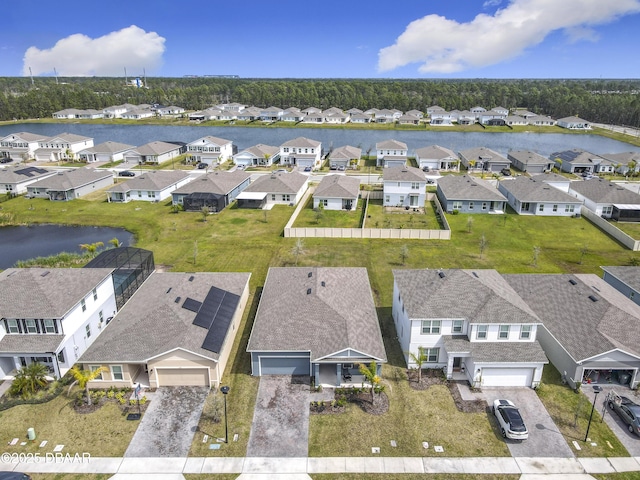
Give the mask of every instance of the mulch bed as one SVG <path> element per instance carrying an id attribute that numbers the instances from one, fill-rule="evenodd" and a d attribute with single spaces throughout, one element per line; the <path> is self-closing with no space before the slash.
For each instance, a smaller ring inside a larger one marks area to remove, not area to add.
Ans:
<path id="1" fill-rule="evenodd" d="M 128 402 L 124 404 L 120 404 L 118 400 L 114 399 L 109 399 L 105 397 L 98 401 L 94 401 L 91 406 L 84 403 L 80 405 L 74 403 L 74 411 L 79 414 L 88 414 L 96 411 L 106 404 L 111 403 L 118 405 L 123 415 L 130 413 L 138 413 L 138 405 L 130 405 Z M 148 399 L 144 404 L 140 403 L 140 412 L 144 413 L 148 407 L 149 403 Z"/>
<path id="2" fill-rule="evenodd" d="M 455 404 L 459 411 L 466 413 L 483 413 L 487 411 L 488 406 L 485 400 L 481 399 L 471 400 L 463 400 L 456 381 L 447 381 L 443 372 L 441 369 L 423 369 L 420 380 L 418 377 L 418 372 L 415 368 L 407 371 L 408 382 L 412 389 L 417 390 L 425 390 L 434 385 L 446 385 L 451 393 Z"/>
<path id="3" fill-rule="evenodd" d="M 370 392 L 356 393 L 343 395 L 347 402 L 357 405 L 366 413 L 373 415 L 381 415 L 387 413 L 389 409 L 389 400 L 386 394 L 383 392 L 375 394 L 373 403 Z M 337 414 L 346 412 L 346 406 L 340 406 L 330 401 L 323 402 L 312 402 L 310 408 L 310 413 L 318 415 Z"/>

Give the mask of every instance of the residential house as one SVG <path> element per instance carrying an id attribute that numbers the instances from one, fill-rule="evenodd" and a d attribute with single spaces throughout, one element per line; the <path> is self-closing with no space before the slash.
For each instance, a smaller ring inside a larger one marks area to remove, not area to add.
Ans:
<path id="1" fill-rule="evenodd" d="M 621 174 L 626 175 L 638 172 L 640 169 L 640 152 L 621 152 L 623 153 L 603 154 L 600 156 L 611 162 L 617 172 Z"/>
<path id="2" fill-rule="evenodd" d="M 52 116 L 55 119 L 74 119 L 78 118 L 80 111 L 79 109 L 71 108 L 69 109 L 64 109 L 53 113 Z"/>
<path id="3" fill-rule="evenodd" d="M 513 115 L 515 115 L 523 117 L 528 119 L 528 118 L 536 116 L 537 114 L 524 109 L 518 108 L 517 108 L 513 110 Z"/>
<path id="4" fill-rule="evenodd" d="M 124 105 L 111 106 L 103 109 L 103 117 L 108 119 L 117 118 L 121 118 L 123 114 L 137 107 L 131 104 L 122 104 Z"/>
<path id="5" fill-rule="evenodd" d="M 620 292 L 626 297 L 633 301 L 636 305 L 640 305 L 640 267 L 632 266 L 602 266 L 603 274 L 603 280 Z"/>
<path id="6" fill-rule="evenodd" d="M 106 370 L 87 385 L 91 388 L 128 387 L 202 386 L 218 387 L 224 373 L 248 298 L 250 273 L 224 273 L 202 272 L 190 273 L 154 272 L 106 327 L 101 335 L 79 359 L 85 369 L 93 371 L 104 366 Z"/>
<path id="7" fill-rule="evenodd" d="M 640 307 L 595 274 L 526 274 L 502 275 L 511 287 L 523 298 L 541 321 L 537 337 L 548 358 L 571 388 L 579 388 L 583 383 L 597 384 L 624 383 L 635 389 L 640 379 L 638 372 L 640 365 L 640 334 L 637 327 L 640 322 Z"/>
<path id="8" fill-rule="evenodd" d="M 83 136 L 69 133 L 63 133 L 58 135 L 41 139 L 38 143 L 38 147 L 34 152 L 33 156 L 36 160 L 53 162 L 73 160 L 80 151 L 94 146 L 93 138 Z"/>
<path id="9" fill-rule="evenodd" d="M 47 138 L 46 136 L 27 132 L 20 132 L 18 133 L 11 134 L 0 139 L 0 157 L 17 159 L 22 160 L 27 160 L 31 158 L 34 158 L 35 152 L 39 147 L 40 142 Z"/>
<path id="10" fill-rule="evenodd" d="M 381 142 L 377 142 L 375 147 L 376 149 L 377 160 L 376 165 L 379 167 L 388 167 L 405 166 L 407 163 L 407 154 L 408 152 L 406 143 L 391 139 Z"/>
<path id="11" fill-rule="evenodd" d="M 430 116 L 435 113 L 444 112 L 445 112 L 445 109 L 444 108 L 437 105 L 435 105 L 428 107 L 426 110 L 428 116 Z"/>
<path id="12" fill-rule="evenodd" d="M 284 113 L 284 110 L 281 108 L 272 106 L 262 110 L 260 114 L 260 120 L 264 122 L 275 122 L 280 120 Z"/>
<path id="13" fill-rule="evenodd" d="M 237 118 L 237 112 L 233 111 L 225 110 L 221 110 L 218 115 L 218 120 L 228 122 L 232 122 L 236 120 Z"/>
<path id="14" fill-rule="evenodd" d="M 536 152 L 519 150 L 509 150 L 507 157 L 511 162 L 512 167 L 523 172 L 527 172 L 531 174 L 535 174 L 548 172 L 552 170 L 554 166 L 554 162 L 549 159 L 544 157 Z"/>
<path id="15" fill-rule="evenodd" d="M 237 197 L 239 208 L 259 208 L 270 209 L 275 205 L 296 205 L 308 188 L 309 176 L 296 172 L 273 172 L 272 174 L 261 176 L 247 187 Z"/>
<path id="16" fill-rule="evenodd" d="M 582 119 L 576 116 L 568 116 L 570 117 L 565 117 L 557 120 L 557 125 L 563 128 L 572 129 L 589 130 L 592 128 L 590 122 Z"/>
<path id="17" fill-rule="evenodd" d="M 306 115 L 304 116 L 320 114 L 322 113 L 322 110 L 318 108 L 314 107 L 309 107 L 304 109 L 303 108 L 302 113 Z"/>
<path id="18" fill-rule="evenodd" d="M 577 174 L 588 173 L 596 173 L 598 166 L 604 159 L 598 155 L 592 153 L 578 148 L 552 153 L 549 157 L 561 171 Z"/>
<path id="19" fill-rule="evenodd" d="M 350 122 L 350 117 L 348 114 L 341 112 L 326 114 L 327 111 L 323 112 L 324 118 L 324 122 L 328 124 L 344 124 Z"/>
<path id="20" fill-rule="evenodd" d="M 503 126 L 506 124 L 505 120 L 507 117 L 507 113 L 491 110 L 479 113 L 477 118 L 479 123 L 483 125 L 490 126 Z"/>
<path id="21" fill-rule="evenodd" d="M 409 114 L 403 114 L 405 115 L 401 115 L 397 120 L 397 123 L 401 125 L 419 125 L 421 119 L 417 116 Z"/>
<path id="22" fill-rule="evenodd" d="M 506 108 L 499 106 L 492 108 L 491 111 L 501 114 L 505 116 L 509 115 L 509 110 Z"/>
<path id="23" fill-rule="evenodd" d="M 154 141 L 129 150 L 124 153 L 124 162 L 136 164 L 158 164 L 175 159 L 183 153 L 184 147 L 178 144 L 159 141 Z"/>
<path id="24" fill-rule="evenodd" d="M 481 114 L 486 112 L 487 111 L 485 108 L 478 106 L 471 108 L 470 111 L 474 116 L 476 121 L 478 121 Z"/>
<path id="25" fill-rule="evenodd" d="M 535 115 L 533 116 L 526 117 L 528 124 L 534 126 L 552 126 L 556 125 L 557 121 L 548 116 Z"/>
<path id="26" fill-rule="evenodd" d="M 198 163 L 205 163 L 209 165 L 221 164 L 232 158 L 233 154 L 233 145 L 232 141 L 212 136 L 206 136 L 186 144 L 186 148 L 187 154 L 191 162 Z"/>
<path id="27" fill-rule="evenodd" d="M 548 361 L 537 339 L 541 323 L 539 317 L 497 271 L 493 270 L 393 270 L 394 282 L 392 313 L 400 346 L 409 367 L 417 367 L 409 353 L 418 356 L 421 352 L 426 360 L 422 367 L 442 369 L 448 379 L 467 380 L 473 387 L 512 387 L 519 386 L 536 387 L 540 383 L 544 366 Z"/>
<path id="28" fill-rule="evenodd" d="M 91 109 L 84 109 L 86 110 L 72 108 L 59 111 L 53 113 L 53 118 L 60 119 L 94 119 L 103 118 L 104 115 L 102 111 Z"/>
<path id="29" fill-rule="evenodd" d="M 375 112 L 373 121 L 376 123 L 395 123 L 402 114 L 402 112 L 396 109 L 382 109 Z"/>
<path id="30" fill-rule="evenodd" d="M 424 207 L 426 198 L 426 179 L 424 173 L 417 168 L 405 166 L 398 166 L 385 168 L 383 174 L 383 184 L 384 206 L 421 208 Z"/>
<path id="31" fill-rule="evenodd" d="M 431 113 L 429 123 L 433 126 L 448 126 L 452 124 L 452 117 L 449 112 L 442 110 L 444 111 L 439 111 Z"/>
<path id="32" fill-rule="evenodd" d="M 424 113 L 418 110 L 414 109 L 406 112 L 405 113 L 406 115 L 410 115 L 416 117 L 420 118 L 418 119 L 423 119 L 424 117 Z"/>
<path id="33" fill-rule="evenodd" d="M 491 149 L 484 147 L 477 147 L 475 148 L 467 149 L 459 152 L 459 157 L 464 167 L 470 171 L 478 170 L 483 171 L 498 172 L 505 168 L 510 168 L 511 163 L 510 160 Z"/>
<path id="34" fill-rule="evenodd" d="M 188 117 L 190 121 L 205 121 L 218 120 L 221 114 L 222 114 L 222 110 L 212 107 L 207 109 L 190 113 Z"/>
<path id="35" fill-rule="evenodd" d="M 424 169 L 434 170 L 459 171 L 459 159 L 453 151 L 447 148 L 436 145 L 432 145 L 422 148 L 416 149 L 415 154 L 416 162 L 419 168 Z"/>
<path id="36" fill-rule="evenodd" d="M 549 185 L 568 194 L 570 185 L 573 182 L 569 178 L 552 172 L 548 172 L 543 174 L 533 175 L 531 178 L 535 180 L 544 182 Z"/>
<path id="37" fill-rule="evenodd" d="M 640 195 L 625 188 L 621 185 L 603 179 L 595 178 L 590 180 L 571 182 L 569 189 L 569 193 L 577 198 L 583 203 L 585 207 L 603 218 L 611 218 L 615 220 L 630 222 L 640 222 Z"/>
<path id="38" fill-rule="evenodd" d="M 304 120 L 305 116 L 299 108 L 292 107 L 284 110 L 281 120 L 285 122 L 289 122 L 296 123 L 300 122 Z"/>
<path id="39" fill-rule="evenodd" d="M 350 116 L 350 122 L 353 123 L 359 124 L 364 123 L 370 123 L 371 121 L 371 116 L 368 115 L 364 113 L 352 113 Z"/>
<path id="40" fill-rule="evenodd" d="M 237 113 L 237 119 L 241 121 L 245 121 L 250 122 L 260 119 L 262 112 L 261 110 L 255 107 L 248 107 Z"/>
<path id="41" fill-rule="evenodd" d="M 357 209 L 360 190 L 360 179 L 344 175 L 334 175 L 336 174 L 323 177 L 313 194 L 313 207 L 317 209 L 321 207 L 327 210 L 344 210 L 351 211 Z"/>
<path id="42" fill-rule="evenodd" d="M 536 178 L 521 177 L 505 179 L 499 182 L 498 189 L 507 199 L 510 206 L 520 215 L 525 214 L 543 216 L 574 216 L 580 213 L 581 202 L 574 197 L 550 185 L 544 181 L 544 175 L 537 175 Z"/>
<path id="43" fill-rule="evenodd" d="M 335 114 L 340 114 L 345 113 L 343 110 L 337 107 L 331 107 L 321 112 L 326 116 L 327 116 Z"/>
<path id="44" fill-rule="evenodd" d="M 135 146 L 111 141 L 108 141 L 78 152 L 78 158 L 82 161 L 87 163 L 102 162 L 116 162 L 124 160 L 124 153 L 129 150 L 135 148 Z"/>
<path id="45" fill-rule="evenodd" d="M 298 137 L 283 143 L 280 147 L 280 163 L 288 165 L 302 167 L 310 167 L 315 170 L 321 168 L 321 158 L 322 150 L 321 142 L 303 137 Z"/>
<path id="46" fill-rule="evenodd" d="M 94 342 L 108 321 L 117 311 L 111 268 L 9 268 L 0 273 L 0 379 L 13 378 L 16 370 L 35 362 L 45 365 L 52 377 L 60 378 L 75 364 L 77 360 Z"/>
<path id="47" fill-rule="evenodd" d="M 27 196 L 31 198 L 47 198 L 53 201 L 67 201 L 75 199 L 109 186 L 113 184 L 113 173 L 109 171 L 100 171 L 87 167 L 70 170 L 59 171 L 54 175 L 48 176 L 27 186 Z"/>
<path id="48" fill-rule="evenodd" d="M 303 123 L 314 124 L 321 124 L 325 122 L 326 117 L 321 111 L 317 112 L 311 111 L 309 113 L 305 114 L 305 115 L 302 121 Z"/>
<path id="49" fill-rule="evenodd" d="M 171 196 L 171 193 L 193 180 L 193 177 L 186 172 L 181 170 L 156 170 L 149 171 L 113 186 L 107 192 L 107 197 L 109 202 L 117 202 L 126 203 L 130 201 L 140 201 L 157 202 L 162 201 Z"/>
<path id="50" fill-rule="evenodd" d="M 357 165 L 362 155 L 362 149 L 348 145 L 335 148 L 328 154 L 328 161 L 331 166 L 343 167 L 347 168 L 351 165 Z"/>
<path id="51" fill-rule="evenodd" d="M 443 208 L 450 213 L 457 211 L 461 213 L 504 213 L 505 209 L 506 200 L 505 196 L 496 189 L 493 185 L 486 181 L 469 176 L 446 175 L 438 179 L 437 184 L 437 196 Z"/>
<path id="52" fill-rule="evenodd" d="M 233 158 L 234 163 L 239 166 L 241 165 L 246 167 L 251 166 L 270 167 L 275 161 L 279 159 L 280 151 L 279 147 L 260 144 L 257 144 L 242 151 L 234 155 Z"/>
<path id="53" fill-rule="evenodd" d="M 526 118 L 516 115 L 508 115 L 505 119 L 505 124 L 511 126 L 523 126 L 528 125 L 528 122 Z"/>
<path id="54" fill-rule="evenodd" d="M 235 102 L 231 102 L 233 103 L 227 103 L 216 105 L 217 109 L 229 111 L 237 113 L 241 112 L 248 106 Z"/>
<path id="55" fill-rule="evenodd" d="M 214 213 L 222 211 L 225 207 L 232 203 L 236 198 L 250 183 L 251 179 L 251 175 L 241 170 L 236 170 L 232 171 L 217 171 L 205 174 L 172 192 L 172 201 L 173 205 L 182 205 L 185 211 L 196 211 L 201 212 L 203 207 L 207 207 L 209 211 Z"/>
<path id="56" fill-rule="evenodd" d="M 352 108 L 348 110 L 347 109 L 345 113 L 349 114 L 351 116 L 358 114 L 363 114 L 363 111 L 357 108 Z"/>
<path id="57" fill-rule="evenodd" d="M 268 272 L 253 326 L 247 349 L 251 356 L 251 368 L 253 376 L 274 375 L 302 375 L 311 376 L 314 385 L 333 387 L 344 385 L 361 385 L 367 382 L 359 372 L 359 365 L 376 364 L 378 372 L 387 359 L 366 268 L 288 267 L 271 267 Z"/>
<path id="58" fill-rule="evenodd" d="M 464 110 L 465 111 L 461 111 L 454 117 L 452 116 L 459 125 L 471 125 L 475 123 L 476 121 L 476 115 L 470 111 Z"/>
<path id="59" fill-rule="evenodd" d="M 12 196 L 23 194 L 27 192 L 27 187 L 32 184 L 40 180 L 56 174 L 57 172 L 36 167 L 23 165 L 12 165 L 0 169 L 0 194 L 9 194 Z"/>
<path id="60" fill-rule="evenodd" d="M 123 114 L 119 117 L 123 119 L 134 120 L 138 120 L 146 118 L 150 118 L 155 116 L 155 112 L 149 108 L 135 108 L 122 113 Z"/>
<path id="61" fill-rule="evenodd" d="M 163 106 L 156 109 L 157 114 L 161 116 L 176 116 L 181 115 L 185 113 L 185 109 L 183 107 L 175 106 L 171 105 L 173 106 Z"/>

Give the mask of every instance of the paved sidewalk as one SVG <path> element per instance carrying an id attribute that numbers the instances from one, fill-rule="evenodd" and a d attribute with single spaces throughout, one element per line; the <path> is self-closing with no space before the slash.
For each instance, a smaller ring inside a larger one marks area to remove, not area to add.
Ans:
<path id="1" fill-rule="evenodd" d="M 215 473 L 242 474 L 242 478 L 263 478 L 268 473 L 272 479 L 289 474 L 291 479 L 304 478 L 303 474 L 336 473 L 368 473 L 389 474 L 408 473 L 429 474 L 438 473 L 461 474 L 520 474 L 522 480 L 534 480 L 542 477 L 546 480 L 565 478 L 579 480 L 589 478 L 588 474 L 603 474 L 633 471 L 640 471 L 640 457 L 596 458 L 541 458 L 483 457 L 469 458 L 431 457 L 338 457 L 316 458 L 299 457 L 294 458 L 256 457 L 250 458 L 236 457 L 140 458 L 92 458 L 84 463 L 62 462 L 44 462 L 36 463 L 0 462 L 0 469 L 21 471 L 27 473 L 99 473 L 114 474 L 116 480 L 135 478 L 179 479 L 182 474 L 210 474 Z"/>

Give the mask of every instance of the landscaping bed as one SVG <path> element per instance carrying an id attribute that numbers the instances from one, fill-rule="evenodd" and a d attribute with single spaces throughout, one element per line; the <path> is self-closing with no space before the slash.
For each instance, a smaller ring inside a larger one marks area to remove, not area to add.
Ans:
<path id="1" fill-rule="evenodd" d="M 144 413 L 149 405 L 149 401 L 145 395 L 140 397 L 139 402 L 132 398 L 132 388 L 125 388 L 119 389 L 111 388 L 107 390 L 91 390 L 90 393 L 92 402 L 89 406 L 86 401 L 86 396 L 84 391 L 76 391 L 74 401 L 74 409 L 76 413 L 83 414 L 92 413 L 108 404 L 116 405 L 124 413 L 137 412 Z"/>
<path id="2" fill-rule="evenodd" d="M 339 414 L 346 412 L 348 404 L 353 404 L 359 406 L 363 412 L 373 415 L 381 415 L 387 413 L 389 408 L 389 397 L 382 391 L 373 395 L 373 401 L 369 388 L 335 388 L 335 400 L 326 400 L 312 401 L 310 405 L 310 413 L 316 415 Z"/>
<path id="3" fill-rule="evenodd" d="M 425 390 L 435 385 L 446 385 L 450 392 L 456 406 L 459 411 L 463 413 L 483 413 L 487 411 L 488 406 L 485 400 L 464 400 L 461 394 L 456 381 L 447 380 L 442 369 L 423 369 L 422 373 L 419 378 L 417 369 L 408 369 L 407 376 L 410 387 L 415 390 Z"/>

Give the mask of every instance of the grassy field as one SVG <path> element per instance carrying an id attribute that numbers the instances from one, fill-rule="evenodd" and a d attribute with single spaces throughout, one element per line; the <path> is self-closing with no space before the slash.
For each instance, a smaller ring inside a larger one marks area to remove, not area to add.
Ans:
<path id="1" fill-rule="evenodd" d="M 435 214 L 432 202 L 426 202 L 424 209 L 424 213 L 420 212 L 413 212 L 412 209 L 406 210 L 399 210 L 393 211 L 383 206 L 383 200 L 370 200 L 367 212 L 366 228 L 381 228 L 404 229 L 431 229 L 436 230 L 441 228 Z"/>
<path id="2" fill-rule="evenodd" d="M 358 204 L 356 210 L 352 211 L 338 210 L 331 210 L 323 209 L 319 217 L 313 207 L 313 197 L 310 196 L 305 206 L 300 212 L 292 227 L 305 228 L 360 228 L 361 224 L 363 204 L 362 199 L 358 200 Z"/>
<path id="3" fill-rule="evenodd" d="M 635 239 L 640 239 L 640 223 L 616 222 L 611 222 L 613 225 L 630 236 Z"/>

